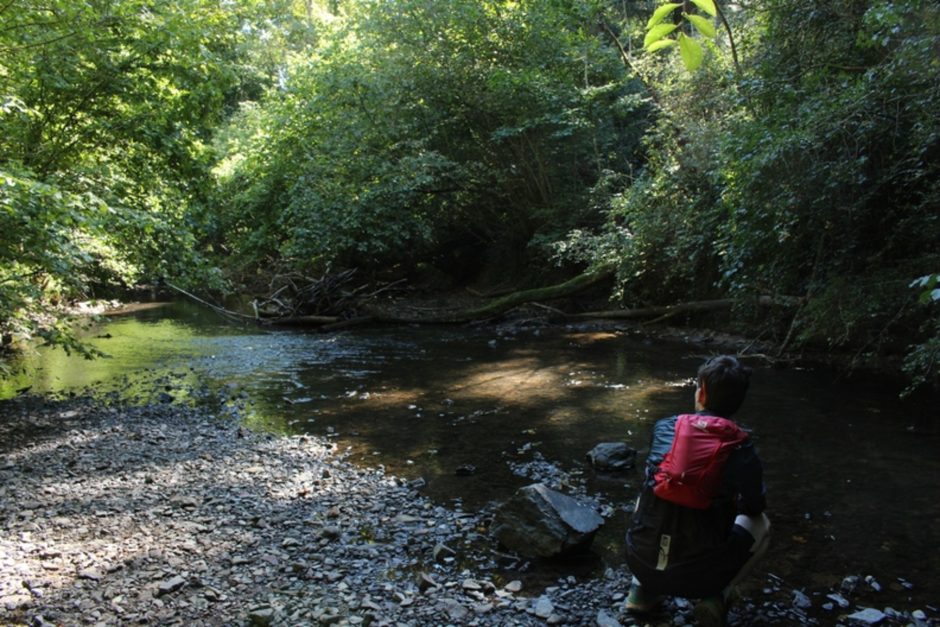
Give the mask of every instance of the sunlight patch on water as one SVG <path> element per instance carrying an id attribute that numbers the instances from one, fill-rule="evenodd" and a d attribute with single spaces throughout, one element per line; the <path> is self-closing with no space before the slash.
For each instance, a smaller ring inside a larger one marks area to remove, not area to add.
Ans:
<path id="1" fill-rule="evenodd" d="M 534 359 L 517 358 L 465 368 L 454 381 L 448 390 L 454 397 L 498 400 L 516 396 L 521 393 L 532 394 L 537 392 L 540 396 L 548 398 L 562 398 L 564 394 L 563 378 L 556 368 L 547 368 L 542 366 Z"/>

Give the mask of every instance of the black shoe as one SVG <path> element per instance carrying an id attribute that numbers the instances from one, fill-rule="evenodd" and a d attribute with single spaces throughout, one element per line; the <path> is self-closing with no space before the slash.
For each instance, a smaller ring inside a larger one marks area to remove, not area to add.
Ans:
<path id="1" fill-rule="evenodd" d="M 695 606 L 693 612 L 697 624 L 701 627 L 725 627 L 726 623 L 727 607 L 721 595 L 701 599 Z"/>

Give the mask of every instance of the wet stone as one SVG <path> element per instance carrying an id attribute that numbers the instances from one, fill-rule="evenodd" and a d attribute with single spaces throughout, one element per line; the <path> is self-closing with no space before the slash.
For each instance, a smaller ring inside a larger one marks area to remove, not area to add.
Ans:
<path id="1" fill-rule="evenodd" d="M 275 612 L 273 608 L 267 607 L 252 609 L 248 616 L 249 623 L 253 627 L 266 627 L 270 625 L 274 622 Z"/>
<path id="2" fill-rule="evenodd" d="M 442 543 L 437 543 L 434 547 L 432 554 L 435 562 L 444 562 L 446 558 L 451 558 L 457 555 L 455 551 Z"/>
<path id="3" fill-rule="evenodd" d="M 595 621 L 597 627 L 621 627 L 621 624 L 609 611 L 602 609 L 598 611 Z"/>
<path id="4" fill-rule="evenodd" d="M 551 616 L 554 611 L 554 605 L 548 597 L 542 596 L 536 600 L 533 609 L 533 611 L 536 616 L 540 618 L 547 618 Z"/>
<path id="5" fill-rule="evenodd" d="M 102 575 L 100 571 L 92 568 L 80 570 L 77 574 L 80 579 L 84 579 L 98 582 L 102 579 Z"/>
<path id="6" fill-rule="evenodd" d="M 437 584 L 431 576 L 426 573 L 421 572 L 418 578 L 418 587 L 419 591 L 424 592 L 428 591 L 428 590 L 437 586 Z"/>
<path id="7" fill-rule="evenodd" d="M 830 593 L 826 597 L 835 603 L 841 608 L 845 608 L 849 607 L 850 603 L 846 598 L 841 595 L 837 593 Z"/>
<path id="8" fill-rule="evenodd" d="M 795 590 L 793 594 L 793 605 L 798 608 L 803 609 L 807 609 L 812 607 L 812 601 L 806 594 L 799 590 Z"/>
<path id="9" fill-rule="evenodd" d="M 180 576 L 175 576 L 162 582 L 158 585 L 157 596 L 161 596 L 173 593 L 180 589 L 186 584 L 186 580 Z"/>
<path id="10" fill-rule="evenodd" d="M 866 608 L 849 615 L 847 618 L 858 623 L 869 625 L 875 625 L 881 622 L 887 618 L 885 614 L 879 610 L 872 608 Z"/>

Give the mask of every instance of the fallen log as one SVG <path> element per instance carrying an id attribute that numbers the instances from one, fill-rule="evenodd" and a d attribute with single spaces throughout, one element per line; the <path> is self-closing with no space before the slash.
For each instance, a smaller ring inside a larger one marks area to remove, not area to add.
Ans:
<path id="1" fill-rule="evenodd" d="M 583 290 L 607 278 L 613 274 L 613 266 L 606 266 L 589 271 L 558 285 L 515 292 L 499 298 L 486 305 L 465 311 L 463 315 L 467 316 L 471 319 L 483 318 L 502 313 L 520 305 L 538 301 L 549 300 L 568 296 Z"/>
<path id="2" fill-rule="evenodd" d="M 271 317 L 261 317 L 257 320 L 260 324 L 268 326 L 299 326 L 303 327 L 335 324 L 342 319 L 338 316 L 306 315 L 299 315 L 295 316 Z"/>
<path id="3" fill-rule="evenodd" d="M 574 314 L 568 314 L 564 317 L 570 319 L 591 319 L 596 318 L 619 319 L 633 319 L 667 315 L 689 311 L 705 311 L 729 308 L 736 302 L 731 299 L 715 299 L 717 300 L 695 301 L 663 306 L 655 306 L 640 308 L 586 312 Z"/>
<path id="4" fill-rule="evenodd" d="M 713 299 L 715 300 L 693 301 L 671 305 L 627 309 L 587 312 L 565 315 L 566 319 L 634 319 L 654 317 L 669 317 L 678 313 L 727 309 L 743 301 L 735 299 Z M 756 298 L 756 304 L 763 306 L 783 306 L 788 307 L 798 305 L 802 300 L 795 297 L 762 295 Z"/>
<path id="5" fill-rule="evenodd" d="M 340 320 L 330 324 L 327 324 L 319 328 L 319 331 L 324 332 L 329 332 L 347 329 L 357 326 L 361 326 L 375 322 L 380 322 L 383 320 L 379 320 L 371 316 L 363 316 L 344 320 Z"/>
<path id="6" fill-rule="evenodd" d="M 591 270 L 560 284 L 514 292 L 496 299 L 484 305 L 458 311 L 440 312 L 436 315 L 408 316 L 374 312 L 371 317 L 378 322 L 404 323 L 462 323 L 493 318 L 521 305 L 533 303 L 544 300 L 550 300 L 569 296 L 585 289 L 609 277 L 613 272 L 613 267 L 608 266 Z"/>
<path id="7" fill-rule="evenodd" d="M 348 317 L 337 315 L 298 314 L 283 316 L 261 316 L 256 308 L 254 317 L 227 310 L 197 297 L 175 286 L 170 287 L 226 316 L 241 320 L 251 320 L 262 325 L 318 327 L 324 333 L 372 323 L 415 324 L 457 324 L 494 318 L 522 305 L 532 305 L 549 311 L 549 319 L 557 321 L 599 319 L 623 320 L 653 318 L 643 324 L 652 324 L 681 313 L 724 310 L 747 301 L 730 298 L 696 301 L 661 306 L 568 313 L 539 302 L 571 296 L 613 275 L 613 267 L 607 266 L 591 270 L 557 285 L 518 291 L 502 296 L 482 305 L 461 310 L 434 310 L 418 314 L 404 314 L 377 307 L 361 306 L 362 313 Z M 804 301 L 800 298 L 776 295 L 762 295 L 755 298 L 754 303 L 760 306 L 796 307 Z M 368 295 L 369 299 L 389 286 Z"/>

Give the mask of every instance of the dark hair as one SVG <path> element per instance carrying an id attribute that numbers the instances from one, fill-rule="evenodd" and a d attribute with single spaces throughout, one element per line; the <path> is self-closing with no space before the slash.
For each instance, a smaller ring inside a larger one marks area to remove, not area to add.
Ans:
<path id="1" fill-rule="evenodd" d="M 748 389 L 751 369 L 739 363 L 734 356 L 722 355 L 707 360 L 698 370 L 698 383 L 705 383 L 706 399 L 705 408 L 719 416 L 728 417 L 735 413 L 741 405 Z"/>

